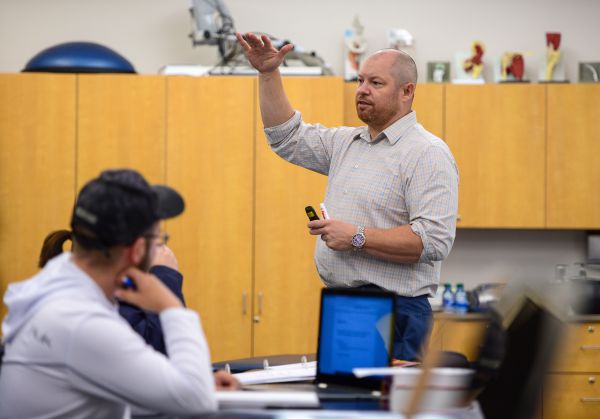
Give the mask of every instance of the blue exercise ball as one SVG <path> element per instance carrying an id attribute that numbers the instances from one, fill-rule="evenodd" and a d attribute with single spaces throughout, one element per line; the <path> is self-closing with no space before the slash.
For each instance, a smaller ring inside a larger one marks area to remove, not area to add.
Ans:
<path id="1" fill-rule="evenodd" d="M 69 42 L 56 45 L 45 49 L 30 59 L 22 71 L 25 72 L 49 72 L 72 73 L 136 73 L 135 69 L 129 61 L 113 50 L 100 44 L 89 42 Z"/>

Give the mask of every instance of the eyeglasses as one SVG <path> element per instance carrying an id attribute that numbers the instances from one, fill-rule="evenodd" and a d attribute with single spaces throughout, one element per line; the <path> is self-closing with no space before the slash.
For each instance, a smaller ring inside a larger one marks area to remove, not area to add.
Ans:
<path id="1" fill-rule="evenodd" d="M 161 233 L 157 234 L 148 234 L 143 236 L 144 238 L 149 239 L 156 239 L 159 241 L 155 244 L 159 245 L 165 245 L 169 242 L 170 237 L 168 233 Z"/>

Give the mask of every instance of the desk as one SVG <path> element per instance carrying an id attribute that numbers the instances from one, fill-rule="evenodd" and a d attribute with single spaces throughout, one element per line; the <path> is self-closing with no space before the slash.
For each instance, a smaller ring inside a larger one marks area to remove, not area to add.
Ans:
<path id="1" fill-rule="evenodd" d="M 310 410 L 300 409 L 296 410 L 284 409 L 280 410 L 276 409 L 270 410 L 241 410 L 221 411 L 199 416 L 198 419 L 210 419 L 214 418 L 225 419 L 265 419 L 269 418 L 286 419 L 308 419 L 312 418 L 317 419 L 328 419 L 379 418 L 402 419 L 406 417 L 400 414 L 384 411 L 346 410 Z M 440 418 L 464 419 L 484 419 L 477 404 L 474 404 L 468 408 L 445 413 L 431 414 L 427 416 L 430 419 Z"/>
<path id="2" fill-rule="evenodd" d="M 351 418 L 355 417 L 404 418 L 401 414 L 388 411 L 388 405 L 387 400 L 367 400 L 353 399 L 351 400 L 320 400 L 318 408 L 290 408 L 286 406 L 260 409 L 255 407 L 247 408 L 241 406 L 237 407 L 223 408 L 218 412 L 200 416 L 202 418 L 294 418 L 298 417 L 307 418 Z M 438 411 L 436 417 L 466 419 L 484 419 L 478 404 L 475 402 L 465 408 L 446 409 L 441 415 Z M 289 388 L 290 382 L 284 385 Z M 245 395 L 252 392 L 243 392 Z"/>

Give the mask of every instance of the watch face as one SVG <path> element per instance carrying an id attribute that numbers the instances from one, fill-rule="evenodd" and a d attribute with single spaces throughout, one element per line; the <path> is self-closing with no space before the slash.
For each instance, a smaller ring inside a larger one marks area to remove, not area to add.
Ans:
<path id="1" fill-rule="evenodd" d="M 364 234 L 357 233 L 359 234 L 355 234 L 352 238 L 352 245 L 357 248 L 359 248 L 363 246 L 365 242 L 365 238 Z"/>

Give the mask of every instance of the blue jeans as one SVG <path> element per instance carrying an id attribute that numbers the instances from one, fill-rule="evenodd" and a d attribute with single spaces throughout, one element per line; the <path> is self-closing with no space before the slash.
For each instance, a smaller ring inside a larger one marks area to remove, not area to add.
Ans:
<path id="1" fill-rule="evenodd" d="M 432 316 L 432 310 L 426 295 L 417 297 L 407 297 L 397 296 L 396 305 L 395 336 L 394 341 L 394 358 L 402 360 L 421 360 L 423 348 L 427 338 L 431 330 Z"/>
<path id="2" fill-rule="evenodd" d="M 394 348 L 393 359 L 412 361 L 421 360 L 422 356 L 423 347 L 428 336 L 431 330 L 432 318 L 432 310 L 426 295 L 415 297 L 410 297 L 396 296 L 396 314 L 394 336 Z M 357 288 L 368 290 L 381 290 L 381 288 L 375 285 L 366 285 Z"/>

